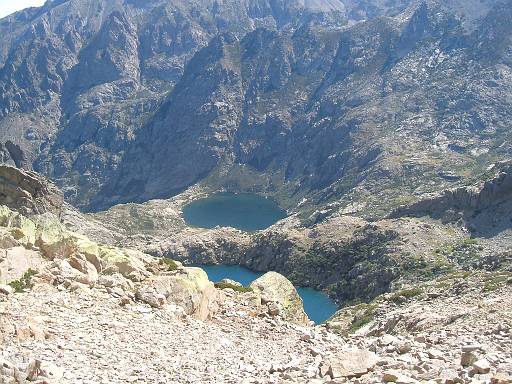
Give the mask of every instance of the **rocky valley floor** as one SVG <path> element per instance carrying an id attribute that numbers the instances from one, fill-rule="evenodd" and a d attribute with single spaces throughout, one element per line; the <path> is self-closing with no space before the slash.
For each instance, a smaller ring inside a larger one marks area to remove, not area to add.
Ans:
<path id="1" fill-rule="evenodd" d="M 2 336 L 0 383 L 22 383 L 27 375 L 29 381 L 53 383 L 339 383 L 347 382 L 362 383 L 392 382 L 405 383 L 509 383 L 512 371 L 512 313 L 512 289 L 506 287 L 485 296 L 463 295 L 462 299 L 457 299 L 405 304 L 391 308 L 363 332 L 348 336 L 337 335 L 324 326 L 316 327 L 295 325 L 264 313 L 261 306 L 256 304 L 253 294 L 228 291 L 218 313 L 209 320 L 202 321 L 183 314 L 175 304 L 154 308 L 139 302 L 122 303 L 122 299 L 104 289 L 79 288 L 73 292 L 44 285 L 38 285 L 29 293 L 2 295 L 0 306 Z M 390 318 L 403 321 L 412 319 L 416 316 L 415 331 L 397 326 L 391 335 L 385 331 Z M 436 321 L 450 313 L 454 315 L 449 324 Z"/>

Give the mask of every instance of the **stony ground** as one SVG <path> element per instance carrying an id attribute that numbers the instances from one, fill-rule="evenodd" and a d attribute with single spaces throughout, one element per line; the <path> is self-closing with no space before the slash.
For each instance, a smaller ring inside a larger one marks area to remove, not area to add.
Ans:
<path id="1" fill-rule="evenodd" d="M 512 290 L 509 285 L 478 296 L 461 294 L 460 298 L 437 297 L 398 304 L 391 304 L 371 323 L 351 336 L 340 336 L 323 327 L 297 326 L 264 314 L 251 293 L 237 293 L 227 290 L 220 310 L 211 320 L 200 321 L 183 314 L 176 306 L 168 305 L 158 309 L 136 302 L 122 303 L 119 297 L 102 289 L 79 289 L 74 292 L 38 284 L 30 293 L 0 295 L 0 321 L 2 334 L 1 355 L 4 376 L 0 376 L 0 383 L 17 383 L 7 376 L 10 364 L 40 383 L 319 383 L 373 383 L 380 382 L 417 383 L 509 383 L 512 375 Z"/>
<path id="2" fill-rule="evenodd" d="M 58 291 L 52 288 L 40 286 L 30 294 L 15 295 L 0 305 L 2 322 L 12 322 L 16 330 L 6 335 L 2 349 L 2 357 L 22 366 L 31 356 L 40 360 L 42 369 L 52 368 L 48 376 L 54 375 L 57 383 L 114 383 L 137 382 L 160 383 L 217 383 L 305 381 L 316 376 L 321 357 L 309 351 L 314 346 L 325 351 L 343 346 L 344 340 L 330 333 L 316 333 L 314 343 L 307 341 L 314 330 L 273 319 L 256 317 L 257 310 L 243 299 L 225 302 L 222 312 L 206 323 L 173 311 L 173 306 L 157 309 L 135 303 L 121 307 L 118 299 L 98 290 L 76 292 Z"/>

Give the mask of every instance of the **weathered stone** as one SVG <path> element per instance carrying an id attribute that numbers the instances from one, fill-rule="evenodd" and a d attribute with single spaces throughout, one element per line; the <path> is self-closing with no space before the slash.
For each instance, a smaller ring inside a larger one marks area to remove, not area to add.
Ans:
<path id="1" fill-rule="evenodd" d="M 184 268 L 176 274 L 171 276 L 157 276 L 145 281 L 143 286 L 137 290 L 137 297 L 142 300 L 153 306 L 158 307 L 162 306 L 165 300 L 170 303 L 183 307 L 186 313 L 195 317 L 201 320 L 207 319 L 218 310 L 219 292 L 209 280 L 207 275 L 202 269 L 196 268 Z"/>
<path id="2" fill-rule="evenodd" d="M 41 372 L 41 361 L 35 359 L 31 359 L 29 363 L 26 372 L 25 371 L 28 381 L 33 381 L 38 377 Z"/>
<path id="3" fill-rule="evenodd" d="M 491 379 L 491 384 L 510 384 L 512 381 L 512 376 L 504 372 L 499 372 L 495 374 L 494 374 Z"/>
<path id="4" fill-rule="evenodd" d="M 480 359 L 472 364 L 472 367 L 475 372 L 479 374 L 485 374 L 490 372 L 490 367 L 491 369 L 489 362 L 485 359 Z"/>
<path id="5" fill-rule="evenodd" d="M 19 279 L 30 269 L 36 271 L 43 265 L 43 260 L 39 253 L 22 247 L 16 247 L 11 249 L 5 250 L 0 249 L 0 284 L 5 284 Z"/>
<path id="6" fill-rule="evenodd" d="M 398 342 L 398 339 L 395 337 L 389 334 L 386 334 L 379 338 L 379 345 L 384 346 L 395 344 Z"/>
<path id="7" fill-rule="evenodd" d="M 142 281 L 149 276 L 144 261 L 149 257 L 141 252 L 126 249 L 122 249 L 111 247 L 100 247 L 100 257 L 104 266 L 103 272 L 109 274 L 114 273 L 118 273 L 134 282 L 138 282 Z"/>
<path id="8" fill-rule="evenodd" d="M 0 294 L 9 295 L 13 293 L 14 293 L 14 289 L 11 286 L 7 285 L 0 284 Z"/>
<path id="9" fill-rule="evenodd" d="M 396 382 L 400 376 L 400 373 L 396 371 L 392 370 L 388 370 L 390 371 L 386 371 L 383 373 L 382 380 L 385 382 Z"/>
<path id="10" fill-rule="evenodd" d="M 329 359 L 330 369 L 328 373 L 333 379 L 344 378 L 359 377 L 367 373 L 376 366 L 378 359 L 377 355 L 372 352 L 364 350 L 353 350 L 343 352 L 335 357 L 336 358 Z"/>
<path id="11" fill-rule="evenodd" d="M 267 306 L 268 312 L 271 316 L 278 316 L 280 313 L 280 308 L 278 304 L 273 302 L 267 302 Z"/>
<path id="12" fill-rule="evenodd" d="M 283 317 L 284 319 L 298 323 L 306 324 L 310 321 L 304 311 L 302 300 L 291 282 L 283 276 L 274 272 L 269 272 L 251 283 L 250 286 L 254 291 L 259 293 L 263 304 L 272 302 L 279 307 L 279 315 Z"/>
<path id="13" fill-rule="evenodd" d="M 481 345 L 479 344 L 468 344 L 470 345 L 465 345 L 461 347 L 462 352 L 473 352 L 478 350 L 481 349 Z"/>
<path id="14" fill-rule="evenodd" d="M 166 296 L 158 292 L 158 289 L 154 286 L 150 286 L 146 285 L 137 290 L 136 295 L 137 299 L 146 303 L 155 308 L 159 308 L 163 306 L 167 301 Z"/>
<path id="15" fill-rule="evenodd" d="M 400 354 L 404 354 L 410 352 L 412 348 L 412 344 L 409 342 L 403 342 L 405 343 L 400 343 L 397 347 L 397 349 Z"/>
<path id="16" fill-rule="evenodd" d="M 441 384 L 451 384 L 462 383 L 463 381 L 459 376 L 457 371 L 454 369 L 445 369 L 440 372 L 437 382 Z"/>

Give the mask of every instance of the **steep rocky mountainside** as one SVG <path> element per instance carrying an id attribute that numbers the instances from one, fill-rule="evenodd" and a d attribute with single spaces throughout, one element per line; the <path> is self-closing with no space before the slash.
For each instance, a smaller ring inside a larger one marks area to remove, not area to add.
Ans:
<path id="1" fill-rule="evenodd" d="M 44 7 L 23 11 L 0 21 L 0 29 L 7 37 L 0 48 L 0 151 L 3 161 L 40 171 L 60 185 L 70 203 L 87 210 L 105 209 L 116 203 L 172 196 L 199 182 L 213 188 L 262 191 L 274 195 L 283 206 L 306 211 L 325 206 L 369 217 L 381 217 L 399 204 L 417 201 L 423 194 L 470 183 L 484 173 L 487 167 L 510 156 L 511 84 L 510 59 L 510 1 L 353 1 L 327 0 L 305 1 L 128 1 L 49 1 Z"/>

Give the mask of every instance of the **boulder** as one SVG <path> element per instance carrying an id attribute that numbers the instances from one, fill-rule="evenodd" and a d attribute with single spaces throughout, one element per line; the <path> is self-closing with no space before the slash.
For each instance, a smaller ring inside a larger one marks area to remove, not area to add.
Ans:
<path id="1" fill-rule="evenodd" d="M 120 289 L 123 291 L 133 291 L 135 287 L 133 282 L 131 280 L 127 279 L 118 273 L 115 273 L 111 275 L 101 275 L 99 276 L 97 284 L 109 289 Z"/>
<path id="2" fill-rule="evenodd" d="M 6 249 L 15 247 L 20 245 L 20 243 L 16 240 L 11 232 L 5 228 L 0 228 L 0 249 Z"/>
<path id="3" fill-rule="evenodd" d="M 389 370 L 384 372 L 382 377 L 382 381 L 388 383 L 390 382 L 393 383 L 397 381 L 401 375 L 399 371 L 395 370 Z"/>
<path id="4" fill-rule="evenodd" d="M 461 365 L 464 367 L 468 367 L 478 360 L 476 356 L 473 352 L 468 352 L 462 352 L 461 357 Z"/>
<path id="5" fill-rule="evenodd" d="M 90 286 L 95 285 L 98 280 L 98 275 L 97 271 L 93 265 L 80 257 L 73 257 L 68 260 L 58 259 L 53 262 L 50 267 L 53 275 L 60 277 L 62 281 L 76 282 Z"/>
<path id="6" fill-rule="evenodd" d="M 136 298 L 141 301 L 149 305 L 154 308 L 159 308 L 163 306 L 167 303 L 167 297 L 159 291 L 165 291 L 165 287 L 160 287 L 162 281 L 155 281 L 150 285 L 145 285 L 136 291 Z M 163 290 L 158 289 L 160 288 L 164 288 Z"/>
<path id="7" fill-rule="evenodd" d="M 141 252 L 132 250 L 115 248 L 116 247 L 100 247 L 99 252 L 99 257 L 104 268 L 103 271 L 106 274 L 118 273 L 134 282 L 140 282 L 146 279 L 150 275 L 146 268 L 146 264 L 145 259 L 151 258 Z"/>
<path id="8" fill-rule="evenodd" d="M 136 297 L 140 300 L 154 307 L 160 307 L 167 303 L 171 303 L 182 307 L 186 313 L 198 319 L 203 320 L 207 319 L 218 310 L 219 292 L 209 280 L 207 275 L 202 269 L 196 268 L 184 268 L 171 275 L 154 276 L 144 282 L 144 284 L 136 291 Z"/>
<path id="9" fill-rule="evenodd" d="M 35 235 L 36 239 L 35 243 L 37 247 L 39 247 L 46 258 L 53 260 L 57 258 L 62 259 L 67 257 L 75 251 L 75 240 L 71 233 L 65 229 L 63 225 L 53 216 L 47 214 L 36 217 L 33 218 L 36 227 L 36 231 Z"/>
<path id="10" fill-rule="evenodd" d="M 358 349 L 358 350 L 345 351 L 332 358 L 330 358 L 328 363 L 330 368 L 326 373 L 333 379 L 349 378 L 358 377 L 364 375 L 373 369 L 376 365 L 378 361 L 378 357 L 375 353 L 365 350 Z"/>
<path id="11" fill-rule="evenodd" d="M 273 313 L 278 313 L 284 319 L 288 321 L 300 324 L 308 324 L 309 320 L 304 310 L 302 299 L 293 285 L 290 281 L 280 274 L 275 272 L 269 272 L 251 283 L 250 287 L 255 292 L 260 294 L 262 304 L 274 303 L 278 307 L 277 311 L 272 304 L 271 307 Z"/>
<path id="12" fill-rule="evenodd" d="M 489 363 L 486 359 L 481 359 L 473 363 L 472 367 L 474 372 L 478 374 L 486 374 L 490 372 L 490 369 L 491 367 Z"/>
<path id="13" fill-rule="evenodd" d="M 5 250 L 0 249 L 0 284 L 7 284 L 22 277 L 29 269 L 36 270 L 40 269 L 43 263 L 43 259 L 39 253 L 31 250 L 28 250 L 22 247 L 17 247 Z"/>
<path id="14" fill-rule="evenodd" d="M 36 240 L 36 227 L 35 223 L 17 212 L 15 212 L 5 206 L 0 206 L 0 226 L 5 227 L 4 231 L 9 233 L 18 243 L 25 245 L 33 245 Z"/>
<path id="15" fill-rule="evenodd" d="M 73 268 L 81 272 L 86 278 L 77 281 L 85 284 L 95 284 L 98 279 L 98 272 L 95 266 L 87 260 L 85 256 L 81 254 L 77 254 L 70 257 L 68 261 L 69 265 Z"/>

